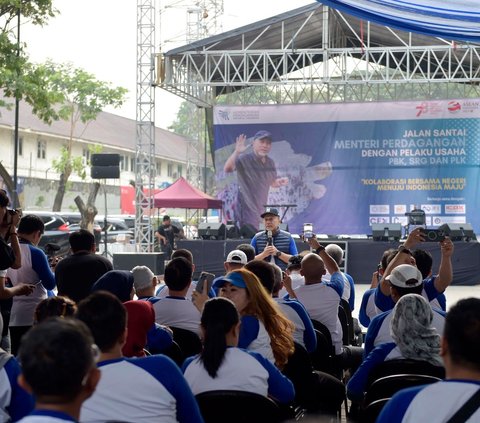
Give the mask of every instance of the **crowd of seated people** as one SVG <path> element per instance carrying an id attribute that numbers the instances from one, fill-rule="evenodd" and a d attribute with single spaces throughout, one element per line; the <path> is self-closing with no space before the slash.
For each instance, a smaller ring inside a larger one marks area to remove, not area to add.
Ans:
<path id="1" fill-rule="evenodd" d="M 440 368 L 453 383 L 440 382 L 422 390 L 418 388 L 382 400 L 386 405 L 380 417 L 384 421 L 426 421 L 418 403 L 440 395 L 447 400 L 435 412 L 435 421 L 447 421 L 480 387 L 480 321 L 478 300 L 462 301 L 447 314 L 444 293 L 453 280 L 452 262 L 453 244 L 448 238 L 440 242 L 441 256 L 437 274 L 430 255 L 418 248 L 424 240 L 421 230 L 411 231 L 406 241 L 397 249 L 387 250 L 360 307 L 360 322 L 367 328 L 364 345 L 352 345 L 344 335 L 353 321 L 341 319 L 343 307 L 350 317 L 355 304 L 355 286 L 352 276 L 339 271 L 343 255 L 338 246 L 325 248 L 314 237 L 310 240 L 311 250 L 292 257 L 284 272 L 270 260 L 256 260 L 247 243 L 225 256 L 225 274 L 217 276 L 211 287 L 206 283 L 196 289 L 195 258 L 189 250 L 175 250 L 162 275 L 155 275 L 147 266 L 136 266 L 130 271 L 108 269 L 107 265 L 94 282 L 88 277 L 88 293 L 77 302 L 65 295 L 45 294 L 53 288 L 51 275 L 43 269 L 43 258 L 34 245 L 42 234 L 39 228 L 22 249 L 11 240 L 16 256 L 31 255 L 29 272 L 0 269 L 0 299 L 13 298 L 12 314 L 21 309 L 23 325 L 13 316 L 14 350 L 4 341 L 0 353 L 1 400 L 0 413 L 4 421 L 43 422 L 53 421 L 204 422 L 197 397 L 208 392 L 227 391 L 249 393 L 272 399 L 279 407 L 300 408 L 311 414 L 339 415 L 345 403 L 352 420 L 369 421 L 366 399 L 374 377 L 390 363 L 417 361 L 415 373 L 421 373 L 423 364 Z M 63 284 L 68 282 L 69 262 L 60 267 Z M 95 255 L 94 248 L 82 250 L 82 262 L 88 262 L 88 255 Z M 71 236 L 74 243 L 82 236 L 90 243 L 90 237 L 81 233 Z M 9 267 L 23 268 L 18 257 Z M 72 264 L 71 271 L 80 272 L 83 268 Z M 44 376 L 58 371 L 58 379 Z M 13 283 L 9 289 L 6 279 L 10 274 Z M 39 295 L 31 295 L 38 286 L 42 285 Z M 292 418 L 292 414 L 285 412 L 284 419 Z M 16 231 L 9 225 L 8 232 L 12 234 Z M 36 267 L 44 276 L 34 274 Z M 63 380 L 70 372 L 72 380 Z M 472 410 L 472 420 L 479 412 Z M 22 301 L 15 307 L 17 297 Z"/>

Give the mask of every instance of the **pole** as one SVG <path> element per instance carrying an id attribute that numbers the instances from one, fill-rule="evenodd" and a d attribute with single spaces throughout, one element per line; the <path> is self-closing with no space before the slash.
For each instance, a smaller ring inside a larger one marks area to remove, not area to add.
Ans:
<path id="1" fill-rule="evenodd" d="M 107 217 L 107 198 L 106 183 L 106 179 L 104 179 L 104 213 L 105 211 L 104 218 L 104 251 L 103 256 L 108 258 L 108 238 Z"/>
<path id="2" fill-rule="evenodd" d="M 18 87 L 16 87 L 15 94 L 15 111 L 14 134 L 14 153 L 13 176 L 13 194 L 12 196 L 14 209 L 20 207 L 17 190 L 18 182 L 17 172 L 18 168 L 18 159 L 19 137 L 19 104 Z M 17 50 L 16 54 L 18 60 L 20 56 L 20 7 L 17 10 Z M 17 73 L 17 79 L 20 77 L 19 73 Z"/>

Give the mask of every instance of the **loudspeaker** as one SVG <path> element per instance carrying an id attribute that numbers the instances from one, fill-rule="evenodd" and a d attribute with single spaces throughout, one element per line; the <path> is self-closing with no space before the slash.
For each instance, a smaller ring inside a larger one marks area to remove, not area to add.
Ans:
<path id="1" fill-rule="evenodd" d="M 203 239 L 210 240 L 208 239 L 220 240 L 225 240 L 226 228 L 223 223 L 215 223 L 203 222 L 198 224 L 198 236 Z"/>
<path id="2" fill-rule="evenodd" d="M 447 223 L 440 226 L 439 229 L 444 231 L 447 236 L 449 236 L 452 241 L 469 241 L 477 238 L 471 225 L 467 223 L 462 224 L 452 223 Z"/>
<path id="3" fill-rule="evenodd" d="M 401 224 L 394 223 L 392 224 L 371 224 L 372 230 L 372 234 L 373 240 L 378 241 L 398 241 L 401 237 L 402 233 L 402 229 Z"/>
<path id="4" fill-rule="evenodd" d="M 236 239 L 240 238 L 240 233 L 236 225 L 232 224 L 227 224 L 226 227 L 226 238 L 229 239 Z"/>
<path id="5" fill-rule="evenodd" d="M 164 253 L 157 252 L 153 253 L 144 253 L 122 252 L 117 253 L 113 253 L 113 266 L 115 270 L 131 270 L 134 266 L 144 265 L 148 267 L 155 275 L 160 275 L 164 274 L 164 263 L 165 257 Z"/>
<path id="6" fill-rule="evenodd" d="M 257 232 L 252 224 L 245 224 L 241 226 L 240 230 L 240 234 L 241 238 L 250 239 L 254 237 Z"/>
<path id="7" fill-rule="evenodd" d="M 119 166 L 92 166 L 91 169 L 91 178 L 96 179 L 106 179 L 113 178 L 118 179 L 120 176 L 120 170 Z"/>
<path id="8" fill-rule="evenodd" d="M 104 153 L 100 154 L 92 154 L 91 157 L 91 165 L 94 166 L 119 166 L 120 160 L 120 155 L 118 154 L 109 154 Z"/>
<path id="9" fill-rule="evenodd" d="M 91 177 L 94 179 L 111 179 L 109 178 L 118 179 L 120 176 L 120 167 L 119 169 L 120 155 L 118 154 L 92 154 L 91 159 Z"/>

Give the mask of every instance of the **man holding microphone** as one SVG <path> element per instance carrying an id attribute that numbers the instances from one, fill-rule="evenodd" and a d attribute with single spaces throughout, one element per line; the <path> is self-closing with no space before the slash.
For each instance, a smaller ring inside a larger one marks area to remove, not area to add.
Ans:
<path id="1" fill-rule="evenodd" d="M 278 209 L 274 208 L 267 208 L 265 212 L 260 216 L 264 219 L 265 230 L 257 233 L 252 239 L 251 244 L 254 248 L 256 254 L 255 259 L 268 261 L 276 264 L 284 271 L 291 256 L 298 254 L 296 245 L 290 233 L 279 229 L 280 219 Z"/>

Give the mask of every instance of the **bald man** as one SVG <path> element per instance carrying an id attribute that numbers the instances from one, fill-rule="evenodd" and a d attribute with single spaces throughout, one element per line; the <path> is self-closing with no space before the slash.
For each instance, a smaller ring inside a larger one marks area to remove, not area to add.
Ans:
<path id="1" fill-rule="evenodd" d="M 342 329 L 340 321 L 338 317 L 338 307 L 342 296 L 345 283 L 348 283 L 340 271 L 336 262 L 328 254 L 323 246 L 317 248 L 317 254 L 313 253 L 308 254 L 302 259 L 300 272 L 305 280 L 305 284 L 298 287 L 293 291 L 295 297 L 304 305 L 312 319 L 321 322 L 329 329 L 335 349 L 335 353 L 338 355 L 342 353 Z M 325 275 L 327 270 L 331 275 L 330 281 L 326 282 L 322 281 L 322 276 Z"/>
<path id="2" fill-rule="evenodd" d="M 299 300 L 306 308 L 312 320 L 316 320 L 324 324 L 330 332 L 338 363 L 343 368 L 349 368 L 353 371 L 362 362 L 363 348 L 351 346 L 343 346 L 342 339 L 343 333 L 341 324 L 338 315 L 338 309 L 344 286 L 348 282 L 340 270 L 336 261 L 330 256 L 322 245 L 314 237 L 309 240 L 309 244 L 315 252 L 306 255 L 302 260 L 300 273 L 305 278 L 305 283 L 294 290 L 287 288 L 289 295 Z M 328 270 L 331 276 L 328 282 L 321 280 Z"/>

